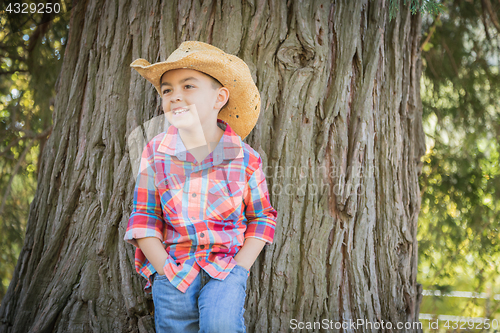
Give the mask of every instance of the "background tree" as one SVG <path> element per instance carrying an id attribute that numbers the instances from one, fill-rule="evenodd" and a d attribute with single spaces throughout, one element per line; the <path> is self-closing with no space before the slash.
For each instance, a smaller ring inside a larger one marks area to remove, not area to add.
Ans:
<path id="1" fill-rule="evenodd" d="M 420 206 L 419 174 L 425 149 L 420 100 L 420 15 L 411 15 L 411 7 L 403 4 L 392 22 L 382 1 L 240 2 L 157 1 L 77 1 L 72 12 L 68 41 L 55 102 L 53 131 L 42 153 L 37 192 L 30 208 L 26 237 L 9 289 L 0 306 L 0 332 L 53 331 L 153 331 L 152 303 L 142 290 L 145 281 L 133 271 L 133 248 L 122 240 L 131 208 L 133 188 L 126 138 L 133 129 L 161 112 L 155 90 L 128 67 L 139 56 L 154 61 L 165 59 L 183 40 L 202 40 L 243 58 L 249 64 L 262 96 L 262 113 L 257 126 L 246 141 L 261 153 L 267 169 L 272 202 L 280 214 L 275 241 L 252 268 L 249 284 L 246 318 L 249 331 L 287 331 L 292 317 L 300 321 L 365 319 L 371 322 L 418 322 L 419 288 L 417 284 L 417 219 Z"/>

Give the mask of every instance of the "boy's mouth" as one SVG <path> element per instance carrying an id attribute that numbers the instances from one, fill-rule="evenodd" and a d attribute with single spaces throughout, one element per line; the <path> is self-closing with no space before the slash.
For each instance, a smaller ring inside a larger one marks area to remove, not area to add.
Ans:
<path id="1" fill-rule="evenodd" d="M 184 113 L 190 110 L 186 107 L 178 107 L 180 108 L 176 108 L 172 110 L 173 114 L 176 115 Z"/>

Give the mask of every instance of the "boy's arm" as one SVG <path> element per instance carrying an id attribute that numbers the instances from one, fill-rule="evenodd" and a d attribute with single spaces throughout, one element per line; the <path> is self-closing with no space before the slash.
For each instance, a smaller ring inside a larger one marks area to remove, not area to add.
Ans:
<path id="1" fill-rule="evenodd" d="M 141 158 L 139 171 L 134 192 L 133 210 L 130 216 L 124 238 L 125 241 L 139 248 L 142 253 L 139 260 L 147 259 L 153 267 L 159 274 L 164 275 L 163 267 L 168 256 L 162 243 L 164 228 L 163 214 L 158 189 L 155 185 L 155 172 L 152 165 L 153 153 L 152 147 L 148 144 L 143 151 Z M 136 257 L 136 271 L 142 263 L 138 263 Z"/>
<path id="2" fill-rule="evenodd" d="M 253 163 L 254 171 L 248 182 L 245 192 L 244 198 L 245 210 L 245 215 L 248 221 L 245 233 L 245 241 L 239 252 L 235 255 L 234 259 L 241 266 L 249 270 L 262 250 L 266 243 L 272 244 L 274 236 L 277 214 L 276 210 L 271 206 L 269 196 L 265 175 L 262 168 L 262 162 L 260 157 L 255 157 Z"/>
<path id="3" fill-rule="evenodd" d="M 246 238 L 243 245 L 240 250 L 235 256 L 234 258 L 239 265 L 249 270 L 262 250 L 266 243 L 266 242 L 256 238 Z"/>

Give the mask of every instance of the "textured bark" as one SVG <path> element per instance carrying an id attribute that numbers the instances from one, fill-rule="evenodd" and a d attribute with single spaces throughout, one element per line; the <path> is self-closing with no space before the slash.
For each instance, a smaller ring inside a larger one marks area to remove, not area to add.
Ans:
<path id="1" fill-rule="evenodd" d="M 152 85 L 130 69 L 129 64 L 138 57 L 154 62 L 164 60 L 183 40 L 207 41 L 248 62 L 262 97 L 262 111 L 257 125 L 246 141 L 263 156 L 272 203 L 279 215 L 274 244 L 266 248 L 252 268 L 248 284 L 245 319 L 249 332 L 289 332 L 291 319 L 307 321 L 362 319 L 373 322 L 417 322 L 421 288 L 417 283 L 417 218 L 420 207 L 420 193 L 417 179 L 421 168 L 420 158 L 425 152 L 419 87 L 421 72 L 419 48 L 421 19 L 400 2 L 400 12 L 391 23 L 383 0 L 329 1 L 286 1 L 264 0 L 228 1 L 83 0 L 76 2 L 70 25 L 70 36 L 59 81 L 54 116 L 54 128 L 43 153 L 36 195 L 31 205 L 25 242 L 11 283 L 0 309 L 0 332 L 154 332 L 152 300 L 142 291 L 146 281 L 134 271 L 134 248 L 122 240 L 132 207 L 134 184 L 126 138 L 138 126 L 161 114 L 157 95 Z M 357 331 L 392 331 L 363 329 Z"/>

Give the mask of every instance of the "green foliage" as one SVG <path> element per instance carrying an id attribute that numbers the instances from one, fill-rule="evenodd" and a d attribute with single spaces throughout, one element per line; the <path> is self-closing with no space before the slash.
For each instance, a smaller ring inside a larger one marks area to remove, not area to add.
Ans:
<path id="1" fill-rule="evenodd" d="M 437 19 L 423 16 L 423 30 L 422 61 L 424 70 L 421 85 L 424 120 L 424 130 L 427 136 L 427 150 L 420 180 L 422 199 L 418 230 L 419 250 L 419 272 L 418 279 L 425 289 L 446 289 L 452 291 L 470 291 L 500 294 L 500 217 L 500 146 L 498 140 L 500 136 L 500 102 L 499 47 L 500 36 L 485 5 L 488 1 L 473 0 L 469 1 L 445 1 L 447 11 Z M 500 319 L 500 301 L 493 300 L 486 305 L 473 299 L 452 302 L 448 299 L 439 309 L 440 313 L 469 316 L 489 316 Z M 499 13 L 500 2 L 493 5 L 493 13 Z M 424 299 L 422 313 L 428 301 Z"/>
<path id="2" fill-rule="evenodd" d="M 409 3 L 411 13 L 416 14 L 419 10 L 422 14 L 427 13 L 434 15 L 445 12 L 445 6 L 439 3 L 434 0 L 403 0 L 403 5 L 405 6 Z M 390 22 L 399 12 L 399 4 L 402 0 L 388 0 L 387 2 L 388 6 L 389 18 Z"/>
<path id="3" fill-rule="evenodd" d="M 50 132 L 52 124 L 52 115 L 55 92 L 55 84 L 61 67 L 67 36 L 67 26 L 69 19 L 69 4 L 61 3 L 62 14 L 52 15 L 37 13 L 24 14 L 6 11 L 7 6 L 16 1 L 7 1 L 0 5 L 0 79 L 0 226 L 1 231 L 0 236 L 0 300 L 4 296 L 11 279 L 24 239 L 30 204 L 34 197 L 38 172 L 38 163 L 40 151 Z M 23 3 L 38 4 L 38 1 L 24 1 Z"/>
<path id="4" fill-rule="evenodd" d="M 422 14 L 427 13 L 434 15 L 445 12 L 445 8 L 442 4 L 438 3 L 434 0 L 423 0 L 423 2 L 420 0 L 403 0 L 403 5 L 407 6 L 407 1 L 409 4 L 411 13 L 416 14 L 419 10 Z M 400 0 L 388 0 L 389 16 L 390 21 L 396 16 L 399 10 L 399 4 Z"/>

